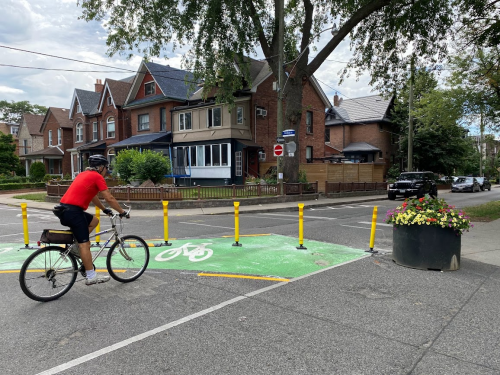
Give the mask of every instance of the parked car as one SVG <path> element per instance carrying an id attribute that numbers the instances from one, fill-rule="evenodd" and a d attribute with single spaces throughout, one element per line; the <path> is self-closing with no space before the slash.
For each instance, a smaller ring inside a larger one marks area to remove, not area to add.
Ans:
<path id="1" fill-rule="evenodd" d="M 388 200 L 394 200 L 399 194 L 407 198 L 415 195 L 419 198 L 423 197 L 426 193 L 436 198 L 438 194 L 434 173 L 427 171 L 421 172 L 402 172 L 395 183 L 389 185 L 388 196 Z"/>
<path id="2" fill-rule="evenodd" d="M 469 191 L 475 193 L 473 192 L 480 191 L 481 189 L 479 183 L 475 177 L 470 177 L 460 176 L 462 177 L 458 177 L 456 181 L 452 183 L 451 192 L 462 192 Z"/>
<path id="3" fill-rule="evenodd" d="M 484 177 L 476 177 L 476 179 L 478 182 L 482 191 L 486 190 L 491 191 L 491 185 L 490 180 Z"/>

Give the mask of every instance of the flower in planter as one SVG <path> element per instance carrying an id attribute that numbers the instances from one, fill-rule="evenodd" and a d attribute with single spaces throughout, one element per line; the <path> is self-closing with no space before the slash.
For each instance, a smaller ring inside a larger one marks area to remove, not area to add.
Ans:
<path id="1" fill-rule="evenodd" d="M 428 225 L 446 228 L 452 228 L 459 236 L 474 226 L 465 212 L 447 204 L 443 199 L 434 199 L 427 195 L 421 198 L 406 199 L 401 206 L 387 212 L 385 222 L 393 225 L 396 227 L 404 225 Z"/>

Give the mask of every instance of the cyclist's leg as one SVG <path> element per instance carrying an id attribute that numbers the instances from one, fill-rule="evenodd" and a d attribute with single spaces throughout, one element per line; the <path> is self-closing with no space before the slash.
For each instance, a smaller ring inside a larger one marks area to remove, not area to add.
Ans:
<path id="1" fill-rule="evenodd" d="M 89 234 L 96 228 L 99 222 L 99 219 L 94 215 L 88 227 L 88 230 Z"/>

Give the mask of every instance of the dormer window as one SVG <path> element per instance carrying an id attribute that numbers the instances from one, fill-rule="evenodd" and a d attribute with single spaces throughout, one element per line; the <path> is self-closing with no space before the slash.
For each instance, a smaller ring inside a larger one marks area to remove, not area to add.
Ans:
<path id="1" fill-rule="evenodd" d="M 145 83 L 145 96 L 151 95 L 155 94 L 155 82 L 153 81 L 151 82 Z"/>

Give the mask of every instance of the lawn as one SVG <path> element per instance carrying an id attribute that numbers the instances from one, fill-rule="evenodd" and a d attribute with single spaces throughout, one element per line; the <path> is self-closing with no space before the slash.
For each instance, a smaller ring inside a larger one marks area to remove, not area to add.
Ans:
<path id="1" fill-rule="evenodd" d="M 468 216 L 470 216 L 472 222 L 487 222 L 495 220 L 500 218 L 500 201 L 493 201 L 477 206 L 465 207 L 464 210 Z"/>
<path id="2" fill-rule="evenodd" d="M 47 194 L 46 192 L 41 192 L 37 193 L 32 193 L 17 195 L 13 196 L 13 198 L 20 199 L 30 200 L 40 202 L 45 202 L 45 198 Z"/>

